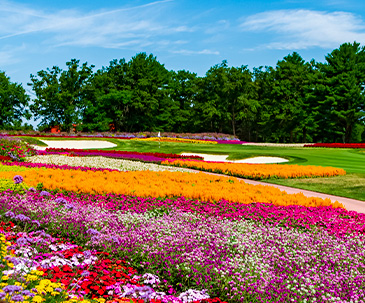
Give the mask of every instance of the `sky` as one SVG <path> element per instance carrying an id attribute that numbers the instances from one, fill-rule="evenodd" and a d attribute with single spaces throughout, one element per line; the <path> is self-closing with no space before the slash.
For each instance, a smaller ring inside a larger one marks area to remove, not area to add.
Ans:
<path id="1" fill-rule="evenodd" d="M 296 51 L 307 61 L 314 60 L 325 63 L 325 56 L 342 44 L 357 42 L 365 46 L 365 6 L 362 0 L 314 0 L 310 1 L 294 0 L 267 1 L 263 0 L 234 1 L 230 0 L 219 1 L 213 0 L 170 0 L 152 1 L 144 0 L 130 1 L 114 0 L 62 1 L 34 0 L 0 1 L 0 71 L 5 72 L 12 82 L 21 83 L 30 95 L 34 97 L 29 83 L 31 74 L 36 75 L 38 71 L 56 66 L 66 70 L 66 62 L 75 59 L 95 65 L 94 71 L 104 66 L 108 66 L 111 60 L 124 58 L 128 61 L 139 52 L 151 53 L 169 70 L 188 70 L 202 77 L 213 66 L 227 60 L 229 66 L 237 66 L 247 65 L 250 70 L 260 66 L 274 66 L 287 55 Z"/>

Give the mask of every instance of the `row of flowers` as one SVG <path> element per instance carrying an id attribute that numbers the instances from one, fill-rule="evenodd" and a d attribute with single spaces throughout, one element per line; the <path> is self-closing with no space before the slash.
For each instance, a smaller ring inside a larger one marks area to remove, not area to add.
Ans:
<path id="1" fill-rule="evenodd" d="M 312 144 L 305 144 L 304 147 L 316 147 L 333 148 L 350 148 L 365 149 L 365 143 L 316 143 Z"/>
<path id="2" fill-rule="evenodd" d="M 112 133 L 108 132 L 104 133 L 79 133 L 75 134 L 65 133 L 45 133 L 33 131 L 26 133 L 19 131 L 10 133 L 6 132 L 3 132 L 2 135 L 13 136 L 20 136 L 43 137 L 50 137 L 79 138 L 112 138 L 123 139 L 146 138 L 157 137 L 159 133 L 155 132 L 126 133 Z M 216 133 L 200 133 L 196 134 L 188 133 L 174 133 L 162 132 L 160 136 L 173 139 L 175 138 L 208 141 L 214 141 L 220 144 L 241 144 L 246 142 L 240 141 L 236 136 L 231 135 Z"/>
<path id="3" fill-rule="evenodd" d="M 159 137 L 152 137 L 148 138 L 135 138 L 131 140 L 142 141 L 149 141 L 168 142 L 186 143 L 199 144 L 217 144 L 217 142 L 216 141 L 204 140 L 189 139 L 179 138 L 160 137 Z"/>
<path id="4" fill-rule="evenodd" d="M 102 196 L 96 195 L 55 194 L 42 192 L 17 195 L 8 191 L 0 194 L 0 206 L 9 218 L 21 220 L 26 224 L 35 221 L 54 233 L 71 239 L 89 251 L 88 255 L 99 249 L 128 263 L 121 263 L 123 273 L 132 277 L 134 267 L 148 281 L 164 280 L 164 290 L 183 292 L 192 285 L 201 291 L 196 293 L 217 296 L 230 302 L 352 302 L 365 300 L 364 227 L 365 215 L 329 207 L 276 206 L 271 204 L 259 203 L 245 205 L 222 200 L 212 203 L 183 198 L 167 199 L 147 198 L 108 194 Z M 85 253 L 78 247 L 64 249 L 69 257 L 62 253 L 53 259 L 44 263 L 56 265 L 62 263 L 58 258 L 64 258 L 64 262 L 77 262 L 84 265 Z M 38 258 L 38 263 L 49 259 L 54 255 L 49 251 Z M 49 277 L 58 274 L 62 277 L 66 274 L 46 269 Z M 107 267 L 95 269 L 95 274 L 111 269 Z M 83 280 L 72 289 L 82 291 Z M 96 293 L 101 289 L 88 287 L 90 291 Z M 68 249 L 75 249 L 78 254 L 69 253 Z M 22 243 L 35 241 L 22 239 Z M 125 270 L 126 264 L 131 270 Z"/>
<path id="5" fill-rule="evenodd" d="M 346 174 L 345 170 L 340 168 L 316 166 L 290 165 L 268 164 L 252 164 L 240 163 L 218 162 L 191 161 L 187 160 L 182 160 L 168 159 L 160 163 L 162 164 L 194 169 L 233 176 L 242 178 L 259 180 L 273 178 L 296 178 L 319 177 L 326 177 L 337 176 Z"/>
<path id="6" fill-rule="evenodd" d="M 324 206 L 343 207 L 343 205 L 337 202 L 333 203 L 328 199 L 324 199 L 313 197 L 306 197 L 302 193 L 296 194 L 288 194 L 270 186 L 256 185 L 251 185 L 237 179 L 220 176 L 210 175 L 203 173 L 193 173 L 173 172 L 165 171 L 161 172 L 143 171 L 124 172 L 116 171 L 91 171 L 51 169 L 32 168 L 23 171 L 22 174 L 27 185 L 35 187 L 41 183 L 45 189 L 69 191 L 84 193 L 104 194 L 108 193 L 132 195 L 136 195 L 142 197 L 173 197 L 180 196 L 207 201 L 217 201 L 224 199 L 229 201 L 242 203 L 263 202 L 271 203 L 275 205 L 293 205 L 316 206 Z M 16 175 L 18 170 L 13 172 L 11 168 L 16 166 L 7 166 L 6 170 L 0 168 L 0 179 L 11 179 Z"/>
<path id="7" fill-rule="evenodd" d="M 98 156 L 88 157 L 87 156 L 79 157 L 60 155 L 45 155 L 41 156 L 35 156 L 25 159 L 29 162 L 14 162 L 5 165 L 13 166 L 16 165 L 26 167 L 42 167 L 51 168 L 68 169 L 100 171 L 106 170 L 111 171 L 115 170 L 120 171 L 172 171 L 191 172 L 192 170 L 176 167 L 151 163 L 110 158 L 102 157 Z"/>
<path id="8" fill-rule="evenodd" d="M 113 150 L 107 150 L 85 149 L 81 149 L 59 148 L 46 148 L 45 151 L 38 151 L 38 155 L 49 154 L 66 153 L 71 155 L 84 156 L 96 156 L 124 158 L 139 159 L 145 161 L 157 162 L 161 161 L 165 159 L 186 159 L 203 160 L 203 157 L 191 155 L 191 156 L 178 155 L 178 154 L 150 152 L 125 151 Z"/>
<path id="9" fill-rule="evenodd" d="M 126 260 L 114 258 L 108 253 L 95 250 L 87 250 L 74 243 L 54 237 L 42 230 L 13 232 L 14 228 L 18 228 L 10 219 L 18 222 L 24 226 L 34 225 L 37 229 L 40 224 L 38 220 L 33 220 L 23 214 L 15 215 L 12 211 L 8 211 L 2 218 L 8 222 L 0 221 L 0 246 L 2 246 L 2 253 L 0 273 L 2 277 L 2 287 L 0 291 L 0 297 L 8 302 L 17 302 L 21 301 L 34 302 L 88 302 L 92 301 L 101 303 L 106 302 L 142 302 L 149 301 L 154 303 L 173 302 L 179 303 L 186 302 L 203 302 L 222 302 L 218 299 L 212 300 L 204 291 L 190 290 L 183 292 L 176 296 L 176 290 L 153 274 L 138 275 L 137 271 L 129 265 Z M 88 239 L 94 231 L 89 228 Z"/>

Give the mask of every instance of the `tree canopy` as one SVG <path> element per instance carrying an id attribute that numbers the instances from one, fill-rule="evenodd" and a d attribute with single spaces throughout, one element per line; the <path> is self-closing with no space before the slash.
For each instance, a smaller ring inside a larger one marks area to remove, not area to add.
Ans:
<path id="1" fill-rule="evenodd" d="M 0 128 L 4 129 L 20 125 L 21 120 L 24 116 L 28 120 L 31 116 L 28 109 L 30 98 L 26 93 L 22 85 L 16 83 L 12 83 L 5 73 L 0 71 Z"/>
<path id="2" fill-rule="evenodd" d="M 78 130 L 89 131 L 120 131 L 129 132 L 152 131 L 195 132 L 222 132 L 237 135 L 243 140 L 252 141 L 283 142 L 358 142 L 365 140 L 365 50 L 358 42 L 343 44 L 325 57 L 325 62 L 306 61 L 296 52 L 287 55 L 273 67 L 269 66 L 255 68 L 251 71 L 244 65 L 233 67 L 225 60 L 209 68 L 203 77 L 186 70 L 170 71 L 151 54 L 138 53 L 127 62 L 124 58 L 112 60 L 109 65 L 93 72 L 94 66 L 73 59 L 66 63 L 66 71 L 54 65 L 31 76 L 31 85 L 36 96 L 29 108 L 36 118 L 40 118 L 42 127 L 58 125 L 64 130 L 70 130 L 74 124 Z M 2 123 L 11 123 L 25 115 L 29 115 L 27 109 L 29 98 L 20 85 L 10 83 L 5 74 L 0 73 L 0 87 Z"/>

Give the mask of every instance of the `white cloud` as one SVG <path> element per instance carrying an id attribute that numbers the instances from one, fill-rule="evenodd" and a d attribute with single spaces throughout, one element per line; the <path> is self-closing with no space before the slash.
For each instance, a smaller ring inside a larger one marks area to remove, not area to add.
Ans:
<path id="1" fill-rule="evenodd" d="M 75 10 L 66 10 L 51 12 L 35 9 L 19 5 L 15 3 L 0 0 L 0 40 L 5 40 L 10 38 L 27 36 L 36 38 L 43 44 L 51 47 L 66 46 L 93 46 L 109 48 L 115 48 L 133 45 L 140 46 L 152 44 L 156 37 L 167 37 L 176 33 L 195 31 L 193 29 L 181 24 L 176 25 L 169 22 L 167 18 L 162 18 L 166 5 L 173 0 L 156 1 L 139 6 L 93 12 L 82 12 Z"/>
<path id="2" fill-rule="evenodd" d="M 278 10 L 276 11 L 270 11 L 252 15 L 247 18 L 240 24 L 240 28 L 244 31 L 249 31 L 266 33 L 265 38 L 272 37 L 268 42 L 262 44 L 257 48 L 280 49 L 303 49 L 313 47 L 332 48 L 337 47 L 342 43 L 355 41 L 360 42 L 365 41 L 365 23 L 361 18 L 351 13 L 343 12 L 329 12 L 305 10 Z"/>
<path id="3" fill-rule="evenodd" d="M 220 54 L 219 51 L 215 51 L 206 49 L 198 51 L 188 50 L 185 49 L 181 50 L 171 51 L 171 53 L 186 55 L 218 55 Z"/>

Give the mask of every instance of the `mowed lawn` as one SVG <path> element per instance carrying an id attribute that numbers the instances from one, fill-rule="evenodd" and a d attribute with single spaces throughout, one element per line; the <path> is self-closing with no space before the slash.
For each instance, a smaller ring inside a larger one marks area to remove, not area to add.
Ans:
<path id="1" fill-rule="evenodd" d="M 286 179 L 272 179 L 265 182 L 278 184 L 320 192 L 335 195 L 356 199 L 365 201 L 365 149 L 351 149 L 317 148 L 287 147 L 269 147 L 246 145 L 220 144 L 191 144 L 186 143 L 154 142 L 114 139 L 104 139 L 94 138 L 94 140 L 103 140 L 115 143 L 117 147 L 109 149 L 128 151 L 172 153 L 178 154 L 184 152 L 229 155 L 229 159 L 233 160 L 259 156 L 271 156 L 287 158 L 290 161 L 282 165 L 294 164 L 303 165 L 331 166 L 346 169 L 347 175 L 338 177 L 324 178 Z M 53 138 L 57 140 L 85 140 L 88 138 Z M 46 141 L 52 138 L 45 138 Z"/>

